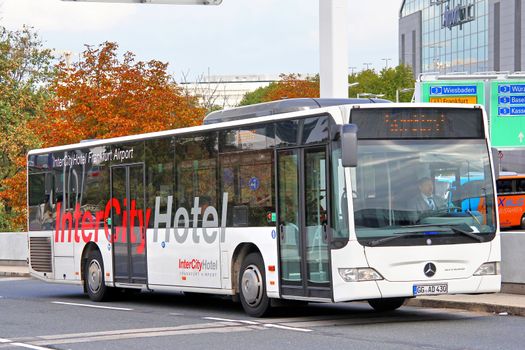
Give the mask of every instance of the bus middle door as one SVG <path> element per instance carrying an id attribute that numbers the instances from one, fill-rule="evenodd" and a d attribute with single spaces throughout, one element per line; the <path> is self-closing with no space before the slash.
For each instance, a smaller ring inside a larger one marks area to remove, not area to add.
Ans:
<path id="1" fill-rule="evenodd" d="M 118 201 L 118 206 L 113 205 L 111 214 L 113 249 L 113 261 L 115 282 L 124 284 L 145 285 L 147 281 L 147 276 L 145 236 L 147 215 L 145 205 L 144 164 L 131 164 L 111 167 L 111 198 Z"/>

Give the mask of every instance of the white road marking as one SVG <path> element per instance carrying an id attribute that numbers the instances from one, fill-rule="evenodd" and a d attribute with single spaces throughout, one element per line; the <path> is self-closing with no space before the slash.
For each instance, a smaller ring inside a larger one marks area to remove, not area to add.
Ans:
<path id="1" fill-rule="evenodd" d="M 257 322 L 246 320 L 238 320 L 222 318 L 210 317 L 204 317 L 204 319 L 220 321 L 233 322 L 243 323 L 252 325 L 256 325 L 263 326 L 267 328 L 276 328 L 295 331 L 304 332 L 309 332 L 313 331 L 309 329 L 286 326 L 275 324 Z"/>
<path id="2" fill-rule="evenodd" d="M 13 342 L 11 340 L 0 338 L 0 343 L 8 343 Z"/>
<path id="3" fill-rule="evenodd" d="M 285 326 L 274 324 L 264 324 L 264 327 L 271 328 L 275 328 L 287 330 L 303 332 L 311 332 L 314 330 L 309 329 L 293 327 Z"/>
<path id="4" fill-rule="evenodd" d="M 106 309 L 122 311 L 131 311 L 134 309 L 129 308 L 125 308 L 113 307 L 96 305 L 86 304 L 75 303 L 63 302 L 54 301 L 51 303 L 56 304 L 67 305 L 74 306 L 85 307 L 102 309 Z"/>
<path id="5" fill-rule="evenodd" d="M 253 325 L 259 325 L 262 323 L 246 320 L 238 320 L 222 318 L 210 317 L 204 317 L 204 319 L 211 320 L 221 321 L 230 322 L 243 323 Z"/>
<path id="6" fill-rule="evenodd" d="M 50 348 L 42 347 L 29 344 L 21 343 L 11 343 L 10 345 L 27 348 L 37 350 L 51 350 Z"/>
<path id="7" fill-rule="evenodd" d="M 205 324 L 196 324 L 173 327 L 169 330 L 155 331 L 152 332 L 147 329 L 126 330 L 102 332 L 98 332 L 99 335 L 89 336 L 94 333 L 77 334 L 77 337 L 69 337 L 72 335 L 62 335 L 62 337 L 56 336 L 44 336 L 50 340 L 32 341 L 33 344 L 40 345 L 54 345 L 65 344 L 82 343 L 98 341 L 104 341 L 145 338 L 184 335 L 212 333 L 229 333 L 234 332 L 251 331 L 250 326 L 240 326 L 234 323 L 221 324 L 215 323 L 207 323 Z M 57 337 L 51 341 L 51 337 Z M 116 334 L 118 332 L 121 334 Z M 40 338 L 45 338 L 41 336 Z"/>

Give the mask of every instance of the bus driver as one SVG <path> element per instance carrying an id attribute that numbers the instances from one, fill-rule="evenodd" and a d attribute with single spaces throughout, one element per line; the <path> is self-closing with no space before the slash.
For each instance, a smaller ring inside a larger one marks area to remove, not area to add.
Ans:
<path id="1" fill-rule="evenodd" d="M 433 181 L 428 177 L 423 177 L 418 182 L 418 187 L 419 191 L 412 200 L 410 206 L 411 209 L 419 213 L 439 210 L 447 207 L 444 202 L 441 198 L 434 196 L 433 192 L 434 188 L 433 185 Z"/>

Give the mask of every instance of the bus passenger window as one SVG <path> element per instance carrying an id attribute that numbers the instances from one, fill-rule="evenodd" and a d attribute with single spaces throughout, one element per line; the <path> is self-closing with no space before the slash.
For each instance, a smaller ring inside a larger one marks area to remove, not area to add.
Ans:
<path id="1" fill-rule="evenodd" d="M 498 181 L 497 182 L 497 189 L 498 193 L 511 193 L 512 191 L 512 180 L 500 180 Z"/>

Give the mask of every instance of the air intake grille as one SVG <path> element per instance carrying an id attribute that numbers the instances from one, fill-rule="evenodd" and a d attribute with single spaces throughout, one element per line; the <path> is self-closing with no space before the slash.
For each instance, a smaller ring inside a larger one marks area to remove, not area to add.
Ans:
<path id="1" fill-rule="evenodd" d="M 30 237 L 30 261 L 32 269 L 39 272 L 52 272 L 52 261 L 51 246 L 51 242 L 50 238 L 46 237 Z"/>

